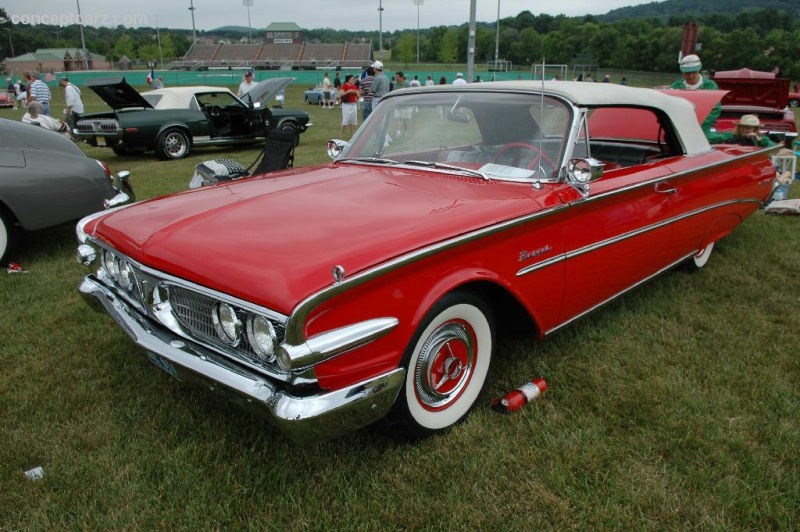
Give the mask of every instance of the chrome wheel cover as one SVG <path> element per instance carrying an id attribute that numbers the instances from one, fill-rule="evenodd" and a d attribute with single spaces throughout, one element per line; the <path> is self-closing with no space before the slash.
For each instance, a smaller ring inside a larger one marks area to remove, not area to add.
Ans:
<path id="1" fill-rule="evenodd" d="M 422 347 L 414 370 L 415 390 L 420 404 L 430 409 L 443 409 L 457 399 L 472 377 L 476 353 L 476 342 L 474 333 L 467 323 L 459 320 L 444 323 L 431 334 Z"/>

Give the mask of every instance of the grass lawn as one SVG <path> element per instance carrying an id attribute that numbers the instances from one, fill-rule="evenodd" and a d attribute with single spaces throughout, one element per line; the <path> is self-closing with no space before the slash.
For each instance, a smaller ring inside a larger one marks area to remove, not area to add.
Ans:
<path id="1" fill-rule="evenodd" d="M 759 212 L 718 245 L 708 267 L 694 275 L 672 271 L 540 343 L 526 340 L 500 342 L 485 393 L 468 421 L 447 433 L 413 444 L 400 444 L 371 429 L 306 447 L 291 446 L 273 427 L 206 391 L 186 388 L 150 363 L 108 316 L 91 312 L 75 290 L 86 270 L 74 262 L 75 230 L 65 227 L 28 234 L 15 259 L 31 271 L 26 275 L 0 275 L 0 414 L 0 530 L 147 529 L 464 529 L 513 530 L 585 528 L 683 529 L 800 529 L 800 217 L 766 216 Z M 140 200 L 186 189 L 196 163 L 223 155 L 250 164 L 260 150 L 204 148 L 183 161 L 161 162 L 152 155 L 118 158 L 110 150 L 84 147 L 89 155 L 108 162 L 113 171 L 129 170 Z M 301 137 L 295 165 L 304 166 L 328 161 L 323 141 L 339 136 L 341 112 L 304 104 L 300 86 L 288 90 L 287 106 L 308 109 L 314 126 Z M 514 415 L 502 416 L 488 409 L 492 399 L 536 376 L 545 376 L 551 390 Z M 30 482 L 23 473 L 39 465 L 45 470 L 43 479 Z M 88 111 L 101 110 L 102 104 L 85 89 Z M 0 117 L 19 119 L 22 111 L 0 110 Z M 61 91 L 52 109 L 64 107 Z"/>

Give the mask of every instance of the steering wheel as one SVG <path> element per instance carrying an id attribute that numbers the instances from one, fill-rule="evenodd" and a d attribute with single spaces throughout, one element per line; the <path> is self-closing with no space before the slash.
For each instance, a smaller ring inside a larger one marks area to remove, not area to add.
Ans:
<path id="1" fill-rule="evenodd" d="M 209 106 L 207 107 L 208 111 L 210 117 L 216 119 L 220 117 L 221 115 L 221 110 L 218 106 L 212 105 L 214 106 Z"/>
<path id="2" fill-rule="evenodd" d="M 508 152 L 514 150 L 519 152 L 516 157 L 512 158 L 512 166 L 518 166 L 521 159 L 522 151 L 527 150 L 533 152 L 535 156 L 532 161 L 532 162 L 527 165 L 526 169 L 538 169 L 542 160 L 548 163 L 554 171 L 557 167 L 547 154 L 543 153 L 539 148 L 531 144 L 522 142 L 516 142 L 505 145 L 499 149 L 495 157 L 494 162 L 500 164 L 501 158 Z"/>

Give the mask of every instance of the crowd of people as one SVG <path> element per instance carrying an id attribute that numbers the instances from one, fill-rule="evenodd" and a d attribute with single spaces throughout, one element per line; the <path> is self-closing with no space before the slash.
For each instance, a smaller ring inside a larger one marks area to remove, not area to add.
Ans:
<path id="1" fill-rule="evenodd" d="M 323 108 L 333 108 L 341 103 L 342 117 L 340 133 L 343 137 L 346 127 L 352 137 L 358 125 L 358 101 L 362 102 L 361 111 L 362 119 L 366 120 L 387 93 L 398 88 L 423 86 L 417 75 L 409 82 L 402 71 L 398 71 L 392 76 L 385 75 L 383 63 L 379 59 L 366 68 L 359 77 L 347 73 L 342 83 L 341 74 L 338 70 L 332 82 L 327 72 L 322 80 Z M 84 111 L 80 89 L 64 77 L 59 80 L 59 85 L 64 91 L 66 104 L 64 121 L 52 118 L 50 104 L 52 96 L 50 89 L 37 71 L 24 71 L 19 79 L 6 78 L 7 92 L 15 109 L 22 108 L 27 110 L 21 121 L 57 131 L 69 136 L 69 130 Z M 768 137 L 759 134 L 760 121 L 757 115 L 743 115 L 733 131 L 722 133 L 715 132 L 714 127 L 721 113 L 721 106 L 718 102 L 700 126 L 711 143 L 729 143 L 764 146 L 775 145 Z M 682 77 L 671 84 L 671 88 L 685 90 L 717 90 L 718 86 L 711 78 L 702 74 L 702 63 L 698 55 L 690 54 L 682 58 L 678 66 Z M 254 71 L 246 71 L 236 95 L 242 99 L 255 85 Z M 453 86 L 467 84 L 462 72 L 458 72 L 452 82 Z M 593 82 L 590 74 L 579 74 L 575 81 Z M 164 88 L 163 76 L 153 79 L 154 88 Z M 430 74 L 424 81 L 425 87 L 436 84 Z M 444 75 L 437 82 L 442 85 L 449 83 Z M 606 74 L 601 82 L 610 83 L 612 78 Z M 627 81 L 624 76 L 619 83 L 627 86 Z M 800 89 L 800 81 L 793 90 Z M 473 81 L 480 82 L 480 76 Z"/>

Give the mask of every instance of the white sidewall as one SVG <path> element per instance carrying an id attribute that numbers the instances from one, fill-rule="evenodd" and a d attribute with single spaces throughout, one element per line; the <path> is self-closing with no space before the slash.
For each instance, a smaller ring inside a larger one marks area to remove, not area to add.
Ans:
<path id="1" fill-rule="evenodd" d="M 436 430 L 451 426 L 466 414 L 477 399 L 484 385 L 491 361 L 492 345 L 492 332 L 486 317 L 478 308 L 469 304 L 456 304 L 444 310 L 426 327 L 415 346 L 408 366 L 409 370 L 406 378 L 405 389 L 406 399 L 411 416 L 421 426 L 427 429 Z M 456 400 L 445 409 L 437 411 L 427 410 L 420 404 L 415 391 L 415 377 L 414 372 L 422 347 L 433 332 L 444 323 L 457 319 L 465 321 L 473 328 L 476 338 L 476 356 L 472 376 L 467 386 Z"/>
<path id="2" fill-rule="evenodd" d="M 711 242 L 703 249 L 698 252 L 693 258 L 694 265 L 699 269 L 704 267 L 708 262 L 714 248 L 714 242 Z"/>

